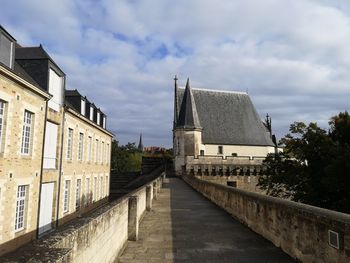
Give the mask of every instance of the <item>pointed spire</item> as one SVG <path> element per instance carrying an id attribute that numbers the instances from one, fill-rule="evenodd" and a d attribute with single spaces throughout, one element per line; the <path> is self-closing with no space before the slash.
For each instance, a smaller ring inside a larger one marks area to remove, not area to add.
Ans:
<path id="1" fill-rule="evenodd" d="M 138 146 L 138 150 L 142 152 L 143 152 L 144 147 L 142 141 L 142 133 L 140 133 L 140 137 Z"/>
<path id="2" fill-rule="evenodd" d="M 175 75 L 174 80 L 174 115 L 173 126 L 174 130 L 177 124 L 178 117 L 178 113 L 177 96 L 177 92 L 178 88 L 177 81 L 178 80 L 177 75 Z"/>
<path id="3" fill-rule="evenodd" d="M 192 91 L 190 87 L 189 79 L 188 77 L 187 81 L 180 110 L 178 121 L 177 123 L 177 127 L 190 128 L 197 129 L 195 128 L 201 129 L 201 126 L 199 120 L 195 102 Z"/>

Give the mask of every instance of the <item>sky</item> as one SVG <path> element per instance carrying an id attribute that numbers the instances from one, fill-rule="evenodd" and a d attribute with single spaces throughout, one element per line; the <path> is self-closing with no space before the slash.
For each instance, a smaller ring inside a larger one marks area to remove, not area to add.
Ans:
<path id="1" fill-rule="evenodd" d="M 114 133 L 119 143 L 138 142 L 140 132 L 145 146 L 172 146 L 172 137 L 174 74 L 178 76 L 180 85 L 184 85 L 188 76 L 192 87 L 224 90 L 247 91 L 263 120 L 267 112 L 272 118 L 272 127 L 278 138 L 283 137 L 288 131 L 290 124 L 295 121 L 314 122 L 325 128 L 330 117 L 349 108 L 350 102 L 350 0 L 224 0 L 217 1 L 205 0 L 146 0 L 142 1 L 134 0 L 0 0 L 0 23 L 23 46 L 43 46 L 67 76 L 66 89 L 78 89 L 107 114 L 107 128 Z"/>

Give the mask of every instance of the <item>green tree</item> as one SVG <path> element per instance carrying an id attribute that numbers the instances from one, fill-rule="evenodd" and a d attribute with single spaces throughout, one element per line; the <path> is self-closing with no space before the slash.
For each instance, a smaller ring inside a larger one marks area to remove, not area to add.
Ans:
<path id="1" fill-rule="evenodd" d="M 331 118 L 329 123 L 330 127 L 328 132 L 322 128 L 318 127 L 316 123 L 310 123 L 308 126 L 301 122 L 296 122 L 290 126 L 290 133 L 285 136 L 280 142 L 284 147 L 284 153 L 270 154 L 264 162 L 266 167 L 266 172 L 259 179 L 258 185 L 270 195 L 285 198 L 317 206 L 349 213 L 350 209 L 350 166 L 350 118 L 349 113 L 345 112 Z"/>
<path id="2" fill-rule="evenodd" d="M 140 171 L 141 170 L 142 154 L 143 153 L 139 152 L 135 144 L 136 143 L 128 143 L 124 145 L 119 146 L 119 142 L 115 140 L 112 143 L 112 155 L 111 168 L 115 170 L 119 173 Z"/>

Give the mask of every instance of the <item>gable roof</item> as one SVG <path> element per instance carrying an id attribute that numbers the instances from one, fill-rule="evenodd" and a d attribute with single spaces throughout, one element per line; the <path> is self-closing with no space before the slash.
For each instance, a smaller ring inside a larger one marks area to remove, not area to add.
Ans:
<path id="1" fill-rule="evenodd" d="M 192 88 L 192 92 L 198 115 L 199 121 L 202 127 L 202 140 L 204 144 L 242 145 L 269 146 L 274 146 L 269 133 L 256 111 L 248 94 L 243 92 L 237 92 L 197 89 Z M 182 105 L 185 91 L 184 88 L 177 88 L 177 92 L 176 105 Z M 176 123 L 176 127 L 178 127 L 180 116 Z"/>

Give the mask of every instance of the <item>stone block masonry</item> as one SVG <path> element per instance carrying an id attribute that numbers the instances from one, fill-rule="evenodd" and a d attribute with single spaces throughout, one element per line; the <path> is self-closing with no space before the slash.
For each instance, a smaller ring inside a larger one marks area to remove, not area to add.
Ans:
<path id="1" fill-rule="evenodd" d="M 135 230 L 137 228 L 147 207 L 146 200 L 146 189 L 150 187 L 152 192 L 155 192 L 153 185 L 155 184 L 161 187 L 163 179 L 163 172 L 159 177 L 113 202 L 107 204 L 81 218 L 76 219 L 51 233 L 39 240 L 33 242 L 0 259 L 1 262 L 74 262 L 95 263 L 114 262 L 117 257 L 121 254 L 125 247 L 129 236 L 133 233 L 135 238 Z M 133 222 L 133 228 L 129 226 L 129 222 Z M 152 203 L 153 198 L 151 194 L 151 199 L 148 203 Z M 129 213 L 130 209 L 133 213 Z M 131 202 L 132 207 L 129 207 Z"/>
<path id="2" fill-rule="evenodd" d="M 269 240 L 276 246 L 280 248 L 292 257 L 305 263 L 317 262 L 320 263 L 346 263 L 350 262 L 350 215 L 299 203 L 263 195 L 234 188 L 198 179 L 193 176 L 184 175 L 183 179 L 196 190 L 257 233 Z"/>

